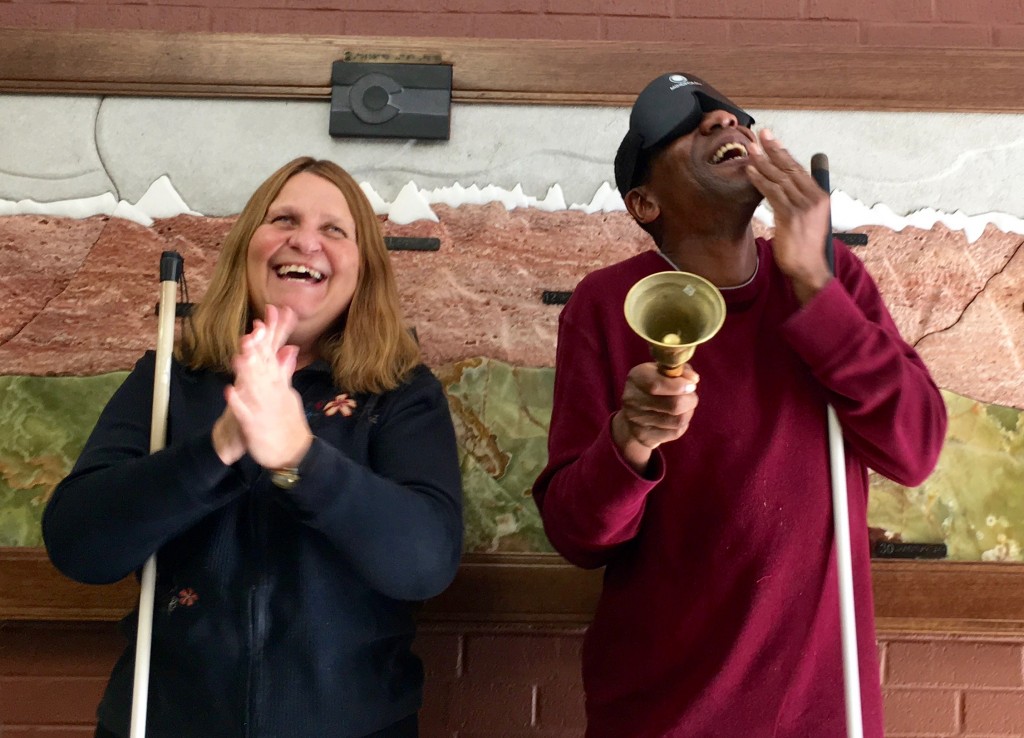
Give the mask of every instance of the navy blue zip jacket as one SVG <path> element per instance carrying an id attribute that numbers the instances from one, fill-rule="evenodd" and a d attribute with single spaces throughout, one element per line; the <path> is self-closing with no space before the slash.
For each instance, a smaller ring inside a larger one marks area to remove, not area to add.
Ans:
<path id="1" fill-rule="evenodd" d="M 300 467 L 300 482 L 287 492 L 271 484 L 268 473 L 247 456 L 232 466 L 222 464 L 211 445 L 211 428 L 224 407 L 224 375 L 172 366 L 167 448 L 148 454 L 155 355 L 145 355 L 107 405 L 73 470 L 58 486 L 43 515 L 43 535 L 51 560 L 65 575 L 84 583 L 111 583 L 139 569 L 151 553 L 158 552 L 147 736 L 154 738 L 243 738 L 412 736 L 421 699 L 423 666 L 411 650 L 416 603 L 441 592 L 455 576 L 462 546 L 461 482 L 451 416 L 439 382 L 426 367 L 419 366 L 402 386 L 381 395 L 345 395 L 334 386 L 328 366 L 321 361 L 295 373 L 292 383 L 302 396 L 315 441 Z M 137 612 L 124 619 L 129 646 L 116 665 L 98 711 L 100 723 L 113 733 L 127 737 L 131 702 Z"/>

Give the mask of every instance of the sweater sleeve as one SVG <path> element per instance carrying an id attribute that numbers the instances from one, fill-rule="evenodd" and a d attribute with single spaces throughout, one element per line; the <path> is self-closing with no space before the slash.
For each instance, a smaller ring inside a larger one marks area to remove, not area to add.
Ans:
<path id="1" fill-rule="evenodd" d="M 609 333 L 599 327 L 600 321 L 587 313 L 587 292 L 578 288 L 560 316 L 552 413 L 548 444 L 548 464 L 535 483 L 533 491 L 550 542 L 567 560 L 581 567 L 594 568 L 607 564 L 621 545 L 633 539 L 638 533 L 648 494 L 665 474 L 661 451 L 656 450 L 644 475 L 638 475 L 623 458 L 611 435 L 611 416 L 618 410 L 623 387 L 617 385 L 607 349 L 598 346 L 596 336 L 605 336 Z"/>
<path id="2" fill-rule="evenodd" d="M 919 485 L 933 471 L 945 437 L 947 422 L 945 402 L 920 357 L 901 337 L 872 279 L 858 258 L 839 242 L 835 243 L 837 276 L 809 303 L 787 320 L 783 328 L 785 336 L 825 388 L 842 426 L 847 443 L 868 466 L 896 482 L 909 486 Z"/>
<path id="3" fill-rule="evenodd" d="M 383 398 L 371 420 L 369 467 L 359 464 L 322 439 L 316 439 L 301 466 L 301 482 L 284 494 L 283 502 L 300 520 L 326 537 L 351 563 L 355 570 L 371 587 L 392 598 L 411 601 L 427 599 L 443 591 L 455 576 L 461 555 L 462 535 L 461 478 L 454 430 L 449 408 L 440 384 L 427 368 L 421 366 L 408 383 Z"/>
<path id="4" fill-rule="evenodd" d="M 157 453 L 149 454 L 153 376 L 156 357 L 151 351 L 142 358 L 106 406 L 70 474 L 58 484 L 44 511 L 42 526 L 44 542 L 52 562 L 64 574 L 80 582 L 102 584 L 118 581 L 137 569 L 166 542 L 245 491 L 241 478 L 232 468 L 224 465 L 214 451 L 209 430 L 173 441 Z M 172 380 L 172 397 L 181 398 Z"/>

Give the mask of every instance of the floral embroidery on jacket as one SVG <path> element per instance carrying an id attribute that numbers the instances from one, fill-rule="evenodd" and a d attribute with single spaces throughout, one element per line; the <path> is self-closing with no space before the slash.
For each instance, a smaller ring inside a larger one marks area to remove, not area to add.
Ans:
<path id="1" fill-rule="evenodd" d="M 193 605 L 198 601 L 199 597 L 197 593 L 191 588 L 185 588 L 180 591 L 178 595 L 178 602 L 180 605 L 188 607 Z"/>
<path id="2" fill-rule="evenodd" d="M 336 414 L 340 414 L 346 418 L 352 415 L 357 406 L 357 402 L 346 393 L 338 394 L 333 400 L 326 403 L 323 408 L 323 412 L 325 416 L 330 416 Z"/>

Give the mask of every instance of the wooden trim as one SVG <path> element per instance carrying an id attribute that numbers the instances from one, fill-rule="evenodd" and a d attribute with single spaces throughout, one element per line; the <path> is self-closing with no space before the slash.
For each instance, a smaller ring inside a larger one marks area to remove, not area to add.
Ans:
<path id="1" fill-rule="evenodd" d="M 629 105 L 645 83 L 665 70 L 690 70 L 702 74 L 739 103 L 754 108 L 791 108 L 1024 112 L 1024 50 L 775 46 L 751 47 L 683 46 L 661 42 L 567 41 L 277 35 L 0 29 L 0 92 L 206 97 L 329 99 L 331 63 L 336 60 L 453 64 L 453 101 L 458 102 Z"/>
<path id="2" fill-rule="evenodd" d="M 877 626 L 880 633 L 888 635 L 931 633 L 949 635 L 1024 637 L 1024 567 L 1001 564 L 916 561 L 910 562 L 876 561 L 873 566 Z M 601 572 L 576 569 L 555 555 L 533 554 L 466 555 L 455 582 L 445 593 L 425 605 L 420 620 L 433 624 L 560 626 L 582 626 L 590 621 L 601 589 Z M 0 620 L 69 621 L 106 621 L 118 619 L 134 607 L 138 588 L 132 579 L 108 586 L 90 586 L 73 583 L 54 570 L 42 549 L 0 547 Z"/>

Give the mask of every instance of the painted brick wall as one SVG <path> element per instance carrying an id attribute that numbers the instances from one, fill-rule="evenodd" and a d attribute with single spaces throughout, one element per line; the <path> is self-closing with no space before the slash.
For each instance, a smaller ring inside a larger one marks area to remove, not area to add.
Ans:
<path id="1" fill-rule="evenodd" d="M 422 738 L 581 738 L 583 731 L 583 695 L 578 671 L 582 629 L 556 630 L 493 627 L 465 629 L 435 626 L 422 628 L 416 646 L 426 665 L 427 683 L 421 726 Z M 934 639 L 902 635 L 880 642 L 886 705 L 887 738 L 1024 738 L 1024 639 Z M 95 708 L 110 669 L 124 644 L 114 624 L 0 623 L 0 734 L 5 738 L 85 738 L 92 735 Z"/>
<path id="2" fill-rule="evenodd" d="M 307 0 L 115 0 L 0 0 L 0 27 L 63 29 L 134 29 L 205 32 L 297 33 L 332 35 L 433 36 L 440 37 L 650 40 L 731 45 L 758 44 L 831 44 L 843 46 L 914 46 L 1024 48 L 1024 4 L 1019 0 L 661 0 L 431 0 L 348 0 L 336 4 Z"/>

